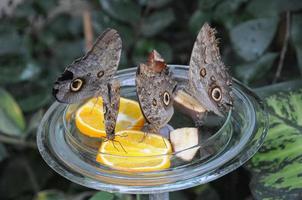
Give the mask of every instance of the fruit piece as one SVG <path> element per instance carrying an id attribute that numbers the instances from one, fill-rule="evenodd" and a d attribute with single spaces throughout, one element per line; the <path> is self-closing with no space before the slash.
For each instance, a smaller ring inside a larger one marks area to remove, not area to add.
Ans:
<path id="1" fill-rule="evenodd" d="M 83 105 L 77 110 L 75 118 L 75 123 L 80 132 L 85 135 L 91 137 L 106 137 L 104 122 L 103 107 L 103 103 L 102 98 L 94 98 L 90 100 Z M 143 127 L 144 123 L 144 118 L 140 109 L 139 104 L 135 101 L 124 98 L 120 98 L 120 104 L 118 116 L 115 131 L 116 132 L 127 129 L 135 130 L 139 130 Z"/>
<path id="2" fill-rule="evenodd" d="M 176 152 L 183 151 L 179 153 L 174 154 L 178 157 L 186 161 L 191 161 L 195 155 L 197 151 L 200 147 L 196 147 L 191 149 L 189 149 L 188 148 L 192 147 L 198 144 L 198 129 L 196 128 L 178 128 L 180 129 L 176 129 L 170 132 L 170 140 L 172 144 L 175 153 Z M 184 150 L 186 149 L 188 149 L 188 150 Z"/>
<path id="3" fill-rule="evenodd" d="M 127 171 L 133 171 L 142 172 L 155 171 L 165 169 L 170 167 L 170 153 L 172 152 L 172 148 L 170 142 L 162 136 L 155 134 L 147 133 L 140 131 L 128 130 L 117 132 L 114 141 L 107 141 L 102 143 L 99 150 L 96 160 L 100 163 L 111 167 L 115 169 Z"/>
<path id="4" fill-rule="evenodd" d="M 190 116 L 193 120 L 197 119 L 201 119 L 204 114 L 206 111 L 206 109 L 192 96 L 184 90 L 183 89 L 179 89 L 176 93 L 176 94 L 174 98 L 174 106 L 179 110 L 186 115 Z"/>

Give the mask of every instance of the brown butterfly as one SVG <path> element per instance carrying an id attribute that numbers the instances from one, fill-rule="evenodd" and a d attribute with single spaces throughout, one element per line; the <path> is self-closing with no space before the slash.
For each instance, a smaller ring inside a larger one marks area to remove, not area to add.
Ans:
<path id="1" fill-rule="evenodd" d="M 122 44 L 121 38 L 115 29 L 107 29 L 97 39 L 91 50 L 83 57 L 75 61 L 67 67 L 61 76 L 56 81 L 53 88 L 53 95 L 59 102 L 68 103 L 74 103 L 91 97 L 102 96 L 103 100 L 104 115 L 107 139 L 112 140 L 114 139 L 114 131 L 118 113 L 120 94 L 120 88 L 118 80 L 113 80 L 113 77 L 117 70 L 120 59 Z"/>
<path id="2" fill-rule="evenodd" d="M 232 93 L 231 89 L 232 83 L 232 79 L 227 70 L 221 59 L 221 58 L 218 46 L 218 42 L 215 36 L 216 30 L 212 28 L 206 23 L 203 26 L 199 32 L 192 51 L 191 56 L 189 67 L 189 91 L 202 105 L 207 111 L 211 111 L 220 116 L 222 116 L 232 107 L 233 103 Z"/>
<path id="3" fill-rule="evenodd" d="M 158 133 L 159 129 L 169 122 L 174 112 L 173 103 L 173 92 L 176 87 L 176 81 L 174 81 L 168 67 L 163 59 L 157 51 L 153 50 L 149 55 L 148 59 L 146 64 L 140 64 L 138 67 L 136 77 L 136 86 L 137 94 L 140 106 L 147 123 L 145 130 L 153 132 Z"/>

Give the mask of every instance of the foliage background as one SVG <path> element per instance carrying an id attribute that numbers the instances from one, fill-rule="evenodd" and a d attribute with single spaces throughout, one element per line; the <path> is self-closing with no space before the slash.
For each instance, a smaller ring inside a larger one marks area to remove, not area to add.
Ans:
<path id="1" fill-rule="evenodd" d="M 0 5 L 0 199 L 78 199 L 88 199 L 97 192 L 72 183 L 54 173 L 44 162 L 38 153 L 35 143 L 36 129 L 45 111 L 54 100 L 51 95 L 52 83 L 68 64 L 85 53 L 85 42 L 83 22 L 83 12 L 91 13 L 93 29 L 96 36 L 108 27 L 113 27 L 121 33 L 124 47 L 119 70 L 123 69 L 145 60 L 147 53 L 153 49 L 157 49 L 169 63 L 188 64 L 192 47 L 198 31 L 205 21 L 217 29 L 223 60 L 230 70 L 233 76 L 253 88 L 266 86 L 264 91 L 269 91 L 274 94 L 282 88 L 286 92 L 291 88 L 300 88 L 301 84 L 297 81 L 276 85 L 274 83 L 300 79 L 302 70 L 302 0 L 296 0 L 185 0 L 95 0 L 91 1 L 69 0 L 1 0 Z M 293 191 L 287 184 L 284 190 L 272 182 L 255 181 L 254 174 L 262 172 L 258 159 L 266 161 L 270 159 L 270 155 L 265 154 L 264 157 L 257 157 L 245 168 L 241 168 L 226 176 L 209 184 L 170 194 L 172 199 L 247 199 L 276 198 L 270 195 L 278 190 L 286 195 L 279 199 L 299 199 L 301 192 L 301 183 L 295 179 L 296 184 Z M 135 199 L 130 195 L 111 195 L 107 193 L 98 193 L 92 199 Z M 300 92 L 282 95 L 297 98 L 298 104 L 292 107 L 297 108 L 302 105 Z M 263 187 L 270 187 L 267 196 L 261 196 Z M 302 168 L 299 163 L 294 169 L 301 174 Z M 287 105 L 292 100 L 286 100 L 278 106 Z M 294 119 L 299 121 L 302 117 L 297 115 Z M 272 97 L 267 100 L 275 105 Z M 283 126 L 285 132 L 292 129 Z M 297 129 L 299 138 L 302 129 Z M 299 149 L 290 151 L 297 153 Z M 294 182 L 287 182 L 291 186 Z"/>

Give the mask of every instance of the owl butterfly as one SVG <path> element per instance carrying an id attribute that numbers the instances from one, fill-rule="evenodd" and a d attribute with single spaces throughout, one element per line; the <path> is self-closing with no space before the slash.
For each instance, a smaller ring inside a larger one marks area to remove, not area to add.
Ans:
<path id="1" fill-rule="evenodd" d="M 115 127 L 117 119 L 119 107 L 120 99 L 120 86 L 119 81 L 115 80 L 114 80 L 113 81 L 107 84 L 107 95 L 103 95 L 103 106 L 105 125 L 106 136 L 108 140 L 113 140 L 115 136 Z"/>
<path id="2" fill-rule="evenodd" d="M 228 73 L 226 68 L 221 59 L 221 58 L 218 46 L 218 42 L 215 36 L 216 30 L 212 28 L 206 23 L 203 26 L 198 34 L 197 38 L 194 45 L 191 55 L 189 67 L 189 90 L 193 95 L 202 105 L 206 111 L 211 111 L 220 116 L 222 116 L 228 111 L 229 111 L 233 104 L 233 101 L 231 89 L 232 81 L 231 77 Z"/>
<path id="3" fill-rule="evenodd" d="M 172 78 L 171 74 L 168 67 L 163 59 L 157 51 L 153 50 L 149 55 L 148 59 L 146 64 L 140 64 L 137 71 L 136 78 L 136 86 L 137 94 L 140 106 L 147 123 L 145 130 L 151 132 L 158 133 L 159 129 L 165 125 L 171 118 L 174 112 L 173 103 L 173 93 L 176 87 L 176 82 Z"/>
<path id="4" fill-rule="evenodd" d="M 56 99 L 60 102 L 65 103 L 73 103 L 78 102 L 84 99 L 101 95 L 102 96 L 107 93 L 107 85 L 113 77 L 117 70 L 121 54 L 122 42 L 120 37 L 116 30 L 112 29 L 106 29 L 97 39 L 91 50 L 83 57 L 76 60 L 66 68 L 62 75 L 57 80 L 54 85 L 53 90 L 53 94 Z"/>

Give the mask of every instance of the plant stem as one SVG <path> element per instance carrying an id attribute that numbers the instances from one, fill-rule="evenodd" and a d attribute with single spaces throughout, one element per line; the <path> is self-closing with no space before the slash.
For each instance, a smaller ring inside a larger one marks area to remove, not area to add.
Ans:
<path id="1" fill-rule="evenodd" d="M 286 14 L 286 27 L 284 39 L 282 48 L 279 61 L 278 66 L 273 83 L 276 83 L 279 78 L 283 67 L 285 55 L 287 51 L 288 43 L 290 35 L 290 30 L 291 24 L 290 26 L 291 21 L 290 16 L 290 11 L 287 11 Z"/>
<path id="2" fill-rule="evenodd" d="M 84 30 L 85 42 L 86 52 L 90 50 L 93 45 L 93 30 L 92 25 L 91 14 L 89 10 L 87 9 L 86 8 L 83 12 L 83 24 Z"/>
<path id="3" fill-rule="evenodd" d="M 1 132 L 0 135 L 0 142 L 13 145 L 17 145 L 30 148 L 35 149 L 37 149 L 36 143 L 32 142 L 29 142 L 22 139 L 13 138 L 8 136 L 1 135 Z"/>

